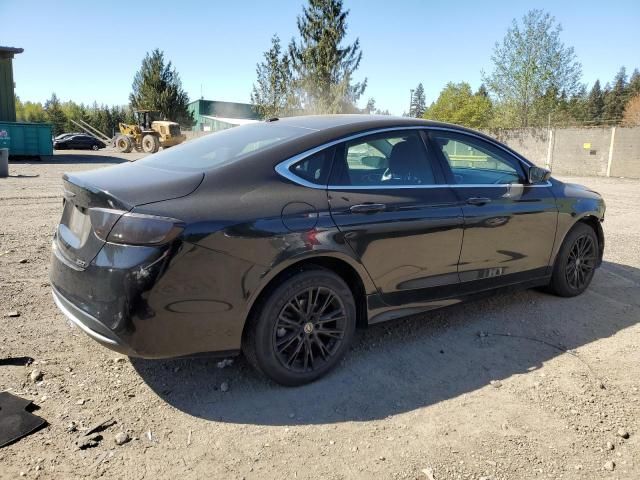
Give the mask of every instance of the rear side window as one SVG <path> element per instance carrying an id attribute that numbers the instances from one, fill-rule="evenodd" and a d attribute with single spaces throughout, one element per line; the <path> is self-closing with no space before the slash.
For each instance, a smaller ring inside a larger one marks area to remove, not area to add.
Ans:
<path id="1" fill-rule="evenodd" d="M 199 139 L 193 140 L 173 148 L 157 153 L 136 162 L 152 167 L 175 169 L 205 170 L 211 169 L 237 161 L 243 158 L 282 143 L 308 134 L 310 130 L 292 126 L 261 122 L 232 128 L 207 135 Z"/>
<path id="2" fill-rule="evenodd" d="M 418 131 L 411 131 L 395 131 L 363 137 L 347 142 L 337 149 L 330 181 L 330 185 L 384 187 L 434 185 L 436 181 L 431 160 L 428 156 L 425 145 Z"/>
<path id="3" fill-rule="evenodd" d="M 329 148 L 309 156 L 302 160 L 292 165 L 289 169 L 292 174 L 308 182 L 318 185 L 327 185 L 334 148 Z"/>

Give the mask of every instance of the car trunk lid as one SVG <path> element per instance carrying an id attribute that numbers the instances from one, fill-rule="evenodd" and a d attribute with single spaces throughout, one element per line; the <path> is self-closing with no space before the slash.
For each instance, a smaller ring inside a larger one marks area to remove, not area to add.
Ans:
<path id="1" fill-rule="evenodd" d="M 56 246 L 70 263 L 80 269 L 85 268 L 98 253 L 106 241 L 96 235 L 96 229 L 110 230 L 121 215 L 140 205 L 182 197 L 191 194 L 200 184 L 204 176 L 201 172 L 183 172 L 169 171 L 130 164 L 123 164 L 113 167 L 86 172 L 64 174 L 63 179 L 63 213 L 56 232 Z M 100 223 L 99 209 L 106 209 L 117 215 L 108 215 L 109 223 Z"/>

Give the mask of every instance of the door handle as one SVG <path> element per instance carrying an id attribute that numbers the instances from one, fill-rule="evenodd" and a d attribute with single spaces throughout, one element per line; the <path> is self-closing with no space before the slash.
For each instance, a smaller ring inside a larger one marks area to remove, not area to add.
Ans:
<path id="1" fill-rule="evenodd" d="M 360 204 L 349 207 L 352 214 L 361 213 L 368 214 L 380 212 L 386 210 L 386 205 L 379 203 L 366 203 L 364 204 Z"/>
<path id="2" fill-rule="evenodd" d="M 466 200 L 466 203 L 471 205 L 475 205 L 479 206 L 484 205 L 491 202 L 491 198 L 479 197 L 471 197 Z"/>

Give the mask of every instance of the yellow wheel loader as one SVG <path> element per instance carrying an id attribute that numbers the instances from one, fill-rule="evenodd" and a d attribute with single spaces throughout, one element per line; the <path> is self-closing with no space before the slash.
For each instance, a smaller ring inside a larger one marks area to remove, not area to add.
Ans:
<path id="1" fill-rule="evenodd" d="M 128 153 L 134 150 L 149 153 L 156 153 L 160 147 L 167 148 L 182 143 L 187 138 L 181 133 L 179 123 L 168 121 L 155 121 L 151 119 L 153 111 L 145 110 L 136 110 L 134 114 L 137 124 L 131 124 L 119 123 L 120 134 L 115 138 L 115 145 L 118 151 L 124 153 Z"/>

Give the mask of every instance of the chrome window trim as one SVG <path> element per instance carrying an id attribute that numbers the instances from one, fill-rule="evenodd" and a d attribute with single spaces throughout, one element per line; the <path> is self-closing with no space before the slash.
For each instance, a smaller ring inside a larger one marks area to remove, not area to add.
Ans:
<path id="1" fill-rule="evenodd" d="M 436 188 L 451 188 L 455 187 L 470 188 L 490 188 L 514 186 L 543 187 L 548 187 L 552 185 L 550 180 L 543 184 L 443 184 L 417 185 L 395 185 L 363 186 L 335 185 L 323 185 L 315 184 L 295 175 L 290 169 L 292 165 L 327 148 L 362 137 L 388 132 L 412 130 L 418 130 L 427 131 L 432 130 L 447 131 L 459 134 L 471 136 L 487 142 L 508 154 L 527 167 L 534 166 L 531 162 L 494 141 L 477 134 L 452 128 L 433 126 L 398 126 L 369 130 L 328 142 L 296 155 L 277 164 L 274 169 L 278 174 L 298 185 L 310 188 L 326 190 L 372 190 L 395 189 Z"/>

